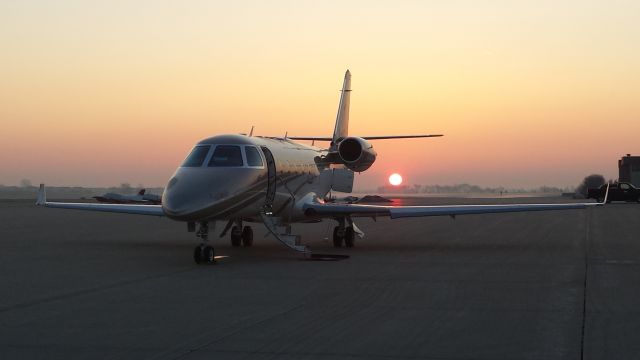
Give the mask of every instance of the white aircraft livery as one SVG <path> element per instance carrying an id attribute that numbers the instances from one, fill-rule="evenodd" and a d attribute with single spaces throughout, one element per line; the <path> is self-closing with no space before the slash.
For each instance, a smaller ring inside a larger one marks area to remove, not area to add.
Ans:
<path id="1" fill-rule="evenodd" d="M 316 222 L 331 218 L 337 222 L 333 232 L 334 247 L 354 246 L 356 236 L 363 237 L 363 233 L 354 222 L 354 218 L 387 216 L 393 218 L 432 216 L 574 209 L 603 205 L 607 199 L 600 203 L 511 204 L 489 205 L 402 206 L 351 204 L 327 201 L 327 195 L 331 190 L 348 193 L 352 191 L 354 172 L 364 172 L 374 164 L 377 154 L 369 141 L 387 139 L 438 137 L 443 135 L 353 136 L 348 135 L 351 75 L 347 69 L 344 79 L 333 135 L 329 137 L 271 137 L 247 135 L 221 135 L 208 138 L 197 143 L 166 185 L 160 205 L 47 202 L 44 184 L 40 185 L 36 204 L 45 207 L 160 216 L 187 223 L 188 231 L 195 232 L 201 243 L 194 250 L 195 263 L 214 263 L 215 252 L 208 240 L 208 235 L 217 221 L 225 221 L 226 225 L 219 236 L 223 237 L 230 229 L 231 245 L 236 246 L 251 246 L 253 242 L 253 229 L 244 223 L 262 223 L 274 237 L 287 247 L 307 255 L 312 252 L 300 242 L 300 236 L 292 234 L 290 224 Z M 327 141 L 329 145 L 326 149 L 298 143 L 294 140 Z"/>

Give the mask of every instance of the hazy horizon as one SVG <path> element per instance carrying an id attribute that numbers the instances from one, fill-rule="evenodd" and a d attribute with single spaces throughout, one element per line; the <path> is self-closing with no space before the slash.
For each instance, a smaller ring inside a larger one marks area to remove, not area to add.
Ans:
<path id="1" fill-rule="evenodd" d="M 572 191 L 579 185 L 559 186 L 544 184 L 538 186 L 528 187 L 506 187 L 499 185 L 486 185 L 482 186 L 477 184 L 467 183 L 435 184 L 430 183 L 424 184 L 403 184 L 399 186 L 394 186 L 387 183 L 382 183 L 368 188 L 361 187 L 359 188 L 354 188 L 354 192 L 371 191 L 375 191 L 385 186 L 389 190 L 395 189 L 399 192 L 403 192 L 405 188 L 410 189 L 414 188 L 418 185 L 422 190 L 426 187 L 480 187 L 482 191 L 493 190 L 499 191 L 501 189 L 511 191 L 536 191 L 545 188 L 554 188 L 560 190 L 565 190 Z M 80 184 L 44 184 L 49 188 L 74 188 L 97 189 L 125 189 L 128 191 L 136 191 L 141 188 L 152 189 L 157 189 L 164 188 L 164 185 L 156 185 L 134 184 L 126 182 L 122 182 L 118 184 L 104 185 Z M 20 183 L 16 184 L 8 184 L 0 183 L 0 187 L 27 188 L 31 188 L 36 189 L 40 183 L 35 183 L 29 179 L 21 179 Z"/>
<path id="2" fill-rule="evenodd" d="M 640 67 L 640 2 L 630 1 L 541 1 L 531 2 L 465 0 L 449 2 L 324 1 L 262 1 L 165 3 L 150 1 L 21 1 L 0 3 L 0 41 L 3 45 L 3 65 L 0 69 L 0 117 L 5 135 L 0 143 L 0 184 L 17 184 L 25 177 L 35 184 L 108 186 L 125 182 L 162 188 L 196 141 L 221 133 L 247 133 L 253 125 L 257 135 L 329 136 L 333 129 L 343 74 L 348 67 L 352 73 L 350 135 L 444 133 L 442 138 L 374 142 L 379 158 L 369 171 L 356 175 L 355 189 L 372 189 L 384 184 L 391 173 L 400 173 L 407 184 L 468 184 L 519 188 L 577 186 L 586 175 L 594 173 L 617 179 L 617 160 L 628 153 L 640 155 Z"/>

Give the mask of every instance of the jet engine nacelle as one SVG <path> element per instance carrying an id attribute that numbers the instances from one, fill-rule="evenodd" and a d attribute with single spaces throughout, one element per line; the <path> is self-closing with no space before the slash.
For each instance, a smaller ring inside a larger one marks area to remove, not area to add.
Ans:
<path id="1" fill-rule="evenodd" d="M 372 145 L 364 139 L 357 137 L 348 137 L 341 141 L 338 147 L 338 153 L 344 165 L 351 170 L 357 172 L 362 172 L 368 169 L 375 162 L 377 154 Z"/>

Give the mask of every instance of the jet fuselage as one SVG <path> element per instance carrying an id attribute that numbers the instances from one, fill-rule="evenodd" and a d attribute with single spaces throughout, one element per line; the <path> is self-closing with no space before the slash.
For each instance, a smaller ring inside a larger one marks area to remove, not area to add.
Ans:
<path id="1" fill-rule="evenodd" d="M 330 184 L 318 181 L 321 171 L 330 166 L 321 160 L 327 152 L 319 148 L 297 143 L 283 138 L 252 137 L 241 135 L 220 135 L 203 140 L 196 144 L 193 151 L 175 172 L 165 188 L 162 199 L 162 206 L 166 215 L 174 220 L 191 221 L 217 220 L 239 218 L 258 221 L 267 201 L 270 186 L 275 186 L 273 200 L 269 205 L 273 213 L 285 219 L 293 221 L 304 218 L 303 209 L 295 207 L 298 200 L 312 196 L 324 197 L 330 189 Z M 273 159 L 273 164 L 269 165 L 269 153 Z M 270 170 L 273 172 L 269 182 Z M 254 157 L 258 154 L 259 160 Z"/>

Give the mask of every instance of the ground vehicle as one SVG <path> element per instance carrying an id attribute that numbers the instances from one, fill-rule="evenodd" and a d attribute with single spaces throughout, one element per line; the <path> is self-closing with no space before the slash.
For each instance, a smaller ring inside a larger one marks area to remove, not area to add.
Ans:
<path id="1" fill-rule="evenodd" d="M 636 188 L 633 184 L 625 182 L 619 182 L 617 183 L 610 184 L 608 197 L 607 202 L 616 201 L 636 201 L 640 202 L 640 189 Z M 587 191 L 587 198 L 592 198 L 601 201 L 604 199 L 607 186 L 607 184 L 603 184 L 598 188 L 589 188 Z"/>

